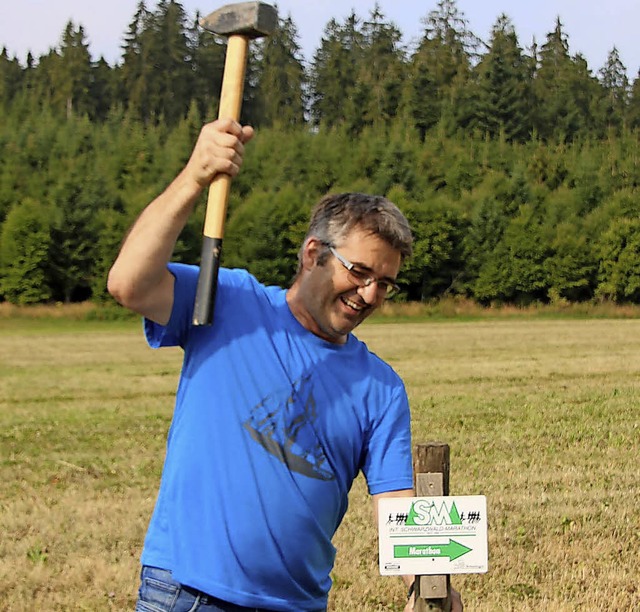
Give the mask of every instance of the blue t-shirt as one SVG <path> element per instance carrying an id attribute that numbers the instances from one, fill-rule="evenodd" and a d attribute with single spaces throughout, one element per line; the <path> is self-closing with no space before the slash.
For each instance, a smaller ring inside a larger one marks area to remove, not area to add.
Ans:
<path id="1" fill-rule="evenodd" d="M 404 386 L 397 374 L 352 334 L 344 346 L 327 342 L 305 330 L 288 309 L 283 288 L 263 286 L 246 271 L 221 269 L 219 273 L 214 325 L 198 328 L 190 325 L 199 268 L 171 263 L 169 268 L 176 278 L 173 310 L 167 327 L 144 321 L 149 346 L 182 346 L 184 358 L 159 493 L 145 542 L 141 563 L 170 570 L 177 581 L 238 605 L 287 611 L 317 610 L 326 606 L 335 551 L 331 540 L 346 511 L 350 486 L 360 470 L 365 474 L 370 494 L 412 488 L 412 471 L 409 406 Z"/>

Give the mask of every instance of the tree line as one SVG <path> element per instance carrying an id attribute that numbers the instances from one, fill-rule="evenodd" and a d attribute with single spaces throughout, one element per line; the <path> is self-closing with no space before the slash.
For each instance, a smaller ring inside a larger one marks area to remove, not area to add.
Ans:
<path id="1" fill-rule="evenodd" d="M 294 20 L 282 16 L 276 34 L 252 45 L 242 119 L 260 128 L 232 191 L 223 259 L 225 265 L 246 267 L 266 283 L 287 284 L 295 271 L 296 254 L 312 204 L 327 191 L 357 190 L 384 194 L 398 204 L 411 220 L 416 237 L 415 254 L 401 273 L 402 299 L 422 300 L 460 294 L 484 303 L 606 299 L 620 302 L 640 300 L 640 222 L 637 189 L 639 182 L 640 77 L 631 82 L 615 47 L 595 76 L 581 55 L 572 55 L 559 17 L 542 45 L 523 49 L 507 15 L 499 15 L 486 44 L 473 34 L 454 0 L 442 0 L 425 16 L 423 36 L 411 49 L 401 46 L 402 34 L 375 5 L 366 20 L 353 13 L 342 22 L 331 19 L 309 64 L 302 59 Z M 0 59 L 0 224 L 0 299 L 18 303 L 105 299 L 105 276 L 127 227 L 186 161 L 202 123 L 215 117 L 225 56 L 225 42 L 198 27 L 178 2 L 160 0 L 153 11 L 141 1 L 124 36 L 122 59 L 116 66 L 91 58 L 84 28 L 68 23 L 59 46 L 37 60 L 28 54 L 26 66 L 3 50 Z M 188 262 L 198 261 L 203 209 L 201 205 L 177 244 L 176 257 Z"/>

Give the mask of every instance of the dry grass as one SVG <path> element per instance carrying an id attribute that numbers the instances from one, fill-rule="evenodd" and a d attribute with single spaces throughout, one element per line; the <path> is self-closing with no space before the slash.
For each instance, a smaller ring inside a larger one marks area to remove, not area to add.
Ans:
<path id="1" fill-rule="evenodd" d="M 621 305 L 610 302 L 592 302 L 572 303 L 562 299 L 548 304 L 536 303 L 525 306 L 494 304 L 484 307 L 473 301 L 462 297 L 454 297 L 422 302 L 398 302 L 392 301 L 385 303 L 375 316 L 375 320 L 437 319 L 476 320 L 480 319 L 531 318 L 599 318 L 615 319 L 619 318 L 632 319 L 640 318 L 640 305 L 634 304 Z"/>
<path id="2" fill-rule="evenodd" d="M 374 315 L 374 319 L 388 322 L 393 320 L 448 319 L 465 319 L 546 318 L 577 318 L 640 319 L 640 305 L 634 304 L 622 305 L 604 301 L 575 303 L 559 300 L 548 304 L 534 303 L 527 306 L 496 304 L 484 306 L 463 297 L 456 296 L 423 302 L 411 302 L 389 301 Z M 4 302 L 0 303 L 0 323 L 8 321 L 29 319 L 44 320 L 90 321 L 101 320 L 133 320 L 135 316 L 118 306 L 112 299 L 102 304 L 90 302 L 64 304 L 56 303 L 19 306 Z"/>
<path id="3" fill-rule="evenodd" d="M 490 569 L 487 574 L 454 577 L 454 585 L 463 592 L 467 611 L 586 610 L 640 610 L 637 564 L 640 545 L 640 486 L 637 467 L 640 456 L 640 320 L 523 320 L 515 318 L 467 322 L 365 324 L 359 333 L 378 354 L 390 361 L 406 380 L 414 415 L 414 442 L 440 440 L 451 444 L 451 493 L 487 495 L 490 526 Z M 7 319 L 0 329 L 0 609 L 10 612 L 29 610 L 132 610 L 136 596 L 139 552 L 157 487 L 180 362 L 178 350 L 150 351 L 143 342 L 138 323 L 69 323 Z M 377 576 L 377 545 L 365 485 L 360 478 L 352 491 L 349 513 L 335 540 L 339 551 L 329 609 L 336 612 L 402 610 L 405 591 L 397 579 Z"/>
<path id="4" fill-rule="evenodd" d="M 0 319 L 30 318 L 35 319 L 53 318 L 56 319 L 66 318 L 77 319 L 84 318 L 92 312 L 96 310 L 96 306 L 89 302 L 66 304 L 59 303 L 24 306 L 15 305 L 7 302 L 2 302 L 0 305 Z"/>

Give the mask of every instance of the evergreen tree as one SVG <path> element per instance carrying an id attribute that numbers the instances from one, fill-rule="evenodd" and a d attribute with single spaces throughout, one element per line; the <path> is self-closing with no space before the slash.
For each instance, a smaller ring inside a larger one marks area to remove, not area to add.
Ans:
<path id="1" fill-rule="evenodd" d="M 604 94 L 600 102 L 600 111 L 603 123 L 607 127 L 620 129 L 625 123 L 630 95 L 630 86 L 626 68 L 620 58 L 617 48 L 615 47 L 609 52 L 605 66 L 599 70 L 600 80 Z"/>
<path id="2" fill-rule="evenodd" d="M 119 98 L 125 102 L 125 106 L 137 117 L 144 121 L 148 121 L 151 113 L 151 107 L 150 103 L 153 66 L 151 59 L 151 52 L 150 43 L 152 14 L 147 10 L 145 0 L 140 0 L 137 9 L 125 35 L 122 65 L 119 71 Z"/>
<path id="3" fill-rule="evenodd" d="M 325 29 L 321 44 L 313 57 L 311 72 L 311 113 L 315 125 L 335 126 L 345 123 L 347 103 L 354 98 L 357 81 L 356 73 L 362 57 L 364 43 L 359 20 L 353 11 L 342 26 L 332 18 Z"/>
<path id="4" fill-rule="evenodd" d="M 149 35 L 149 55 L 146 61 L 152 65 L 153 69 L 148 78 L 151 116 L 157 120 L 162 117 L 169 126 L 173 126 L 188 113 L 193 85 L 192 59 L 186 24 L 186 16 L 181 4 L 172 0 L 160 0 L 152 19 Z"/>
<path id="5" fill-rule="evenodd" d="M 572 75 L 571 86 L 582 123 L 581 135 L 597 134 L 598 127 L 596 113 L 594 109 L 595 101 L 602 96 L 602 87 L 597 78 L 593 75 L 586 59 L 582 54 L 575 54 L 574 59 L 575 71 Z"/>
<path id="6" fill-rule="evenodd" d="M 603 235 L 598 246 L 600 253 L 600 267 L 598 277 L 599 282 L 597 290 L 598 297 L 609 299 L 619 302 L 627 302 L 631 301 L 636 303 L 640 302 L 640 220 L 637 216 L 633 218 L 614 219 L 607 230 Z"/>
<path id="7" fill-rule="evenodd" d="M 60 100 L 55 91 L 56 83 L 60 76 L 62 71 L 60 67 L 61 57 L 56 49 L 50 49 L 48 53 L 39 57 L 37 62 L 31 70 L 27 69 L 27 73 L 26 77 L 31 99 L 28 103 L 32 113 L 38 108 L 45 108 L 59 114 L 65 111 L 65 100 Z"/>
<path id="8" fill-rule="evenodd" d="M 58 109 L 63 109 L 68 120 L 74 112 L 80 114 L 89 113 L 91 109 L 90 91 L 92 66 L 88 43 L 82 26 L 75 28 L 73 23 L 69 20 L 63 34 L 59 57 L 52 75 L 52 102 Z"/>
<path id="9" fill-rule="evenodd" d="M 41 66 L 36 66 L 36 60 L 30 51 L 27 55 L 26 65 L 23 70 L 20 81 L 20 86 L 15 92 L 13 110 L 19 112 L 16 116 L 19 120 L 26 119 L 39 111 L 43 104 L 43 94 L 45 90 L 41 83 L 42 80 L 47 80 L 47 76 Z"/>
<path id="10" fill-rule="evenodd" d="M 91 68 L 91 78 L 88 92 L 90 103 L 90 117 L 94 120 L 103 121 L 107 118 L 109 111 L 115 100 L 115 72 L 102 56 Z"/>
<path id="11" fill-rule="evenodd" d="M 99 230 L 94 250 L 95 256 L 89 281 L 89 288 L 92 301 L 103 302 L 111 299 L 107 291 L 107 280 L 109 271 L 120 249 L 122 242 L 122 236 L 126 233 L 128 226 L 126 217 L 115 210 L 105 209 L 97 211 L 96 226 Z M 81 293 L 86 291 L 88 287 L 83 287 Z"/>
<path id="12" fill-rule="evenodd" d="M 531 134 L 530 88 L 529 71 L 528 63 L 519 45 L 516 33 L 508 17 L 503 14 L 498 19 L 493 28 L 488 53 L 484 55 L 478 67 L 479 89 L 478 113 L 475 123 L 481 132 L 493 137 L 501 135 L 509 141 L 523 141 Z"/>
<path id="13" fill-rule="evenodd" d="M 547 34 L 547 39 L 540 51 L 540 64 L 536 73 L 534 88 L 536 107 L 536 120 L 535 125 L 539 134 L 544 137 L 552 137 L 558 128 L 571 135 L 576 132 L 575 121 L 575 110 L 570 105 L 567 93 L 566 75 L 570 69 L 571 63 L 568 40 L 562 28 L 562 24 L 558 16 L 554 31 Z"/>
<path id="14" fill-rule="evenodd" d="M 630 91 L 629 104 L 627 118 L 627 123 L 629 127 L 635 129 L 640 128 L 640 70 L 637 74 Z"/>
<path id="15" fill-rule="evenodd" d="M 292 127 L 305 124 L 305 70 L 300 55 L 300 48 L 297 41 L 297 30 L 290 16 L 285 19 L 280 19 L 278 27 L 274 33 L 263 41 L 260 48 L 257 71 L 258 77 L 257 95 L 259 112 L 262 124 L 270 126 L 276 124 Z"/>
<path id="16" fill-rule="evenodd" d="M 414 54 L 404 74 L 408 75 L 403 93 L 403 108 L 409 124 L 416 128 L 422 141 L 425 138 L 427 131 L 437 124 L 441 116 L 442 97 L 435 73 L 428 54 L 423 48 L 423 52 Z"/>
<path id="17" fill-rule="evenodd" d="M 468 29 L 468 22 L 464 15 L 458 8 L 455 0 L 439 0 L 436 9 L 430 12 L 424 20 L 424 32 L 419 49 L 426 45 L 435 70 L 438 83 L 443 86 L 451 85 L 458 73 L 468 70 L 472 62 L 477 56 L 480 40 Z M 430 41 L 437 45 L 429 45 Z"/>
<path id="18" fill-rule="evenodd" d="M 461 236 L 466 227 L 462 217 L 443 197 L 439 198 L 432 194 L 427 203 L 403 202 L 395 189 L 390 194 L 390 198 L 403 210 L 411 225 L 414 238 L 413 256 L 403 267 L 401 278 L 406 298 L 411 301 L 422 301 L 439 297 L 455 290 L 455 286 L 460 274 L 461 266 L 459 249 L 461 244 Z"/>
<path id="19" fill-rule="evenodd" d="M 304 237 L 305 222 L 309 212 L 301 207 L 300 186 L 287 183 L 275 194 L 257 188 L 236 208 L 229 221 L 228 236 L 225 240 L 225 265 L 245 267 L 265 284 L 289 285 L 295 274 L 297 261 L 296 253 Z"/>
<path id="20" fill-rule="evenodd" d="M 593 119 L 591 115 L 591 103 L 598 83 L 591 75 L 585 60 L 580 55 L 575 58 L 570 57 L 568 39 L 563 30 L 563 25 L 558 16 L 555 29 L 547 35 L 547 39 L 540 51 L 540 64 L 534 83 L 534 90 L 536 109 L 535 126 L 538 133 L 545 139 L 557 139 L 570 141 L 580 134 L 586 134 L 593 125 Z"/>
<path id="21" fill-rule="evenodd" d="M 211 119 L 217 116 L 217 110 L 219 102 L 222 80 L 224 70 L 226 45 L 223 40 L 210 32 L 199 26 L 199 16 L 198 13 L 189 33 L 190 54 L 193 59 L 192 63 L 193 69 L 193 81 L 192 99 L 196 104 L 201 117 Z"/>
<path id="22" fill-rule="evenodd" d="M 386 21 L 377 1 L 368 19 L 363 25 L 362 32 L 363 38 L 362 55 L 357 73 L 358 86 L 361 93 L 367 92 L 351 110 L 354 116 L 352 123 L 356 123 L 356 116 L 360 114 L 362 123 L 366 125 L 386 124 L 397 115 L 401 99 L 404 68 L 404 54 L 400 48 L 401 33 L 396 26 Z"/>
<path id="23" fill-rule="evenodd" d="M 477 55 L 479 40 L 468 28 L 468 23 L 463 14 L 457 7 L 455 0 L 440 0 L 435 10 L 431 11 L 424 20 L 424 32 L 418 47 L 411 60 L 411 86 L 409 90 L 407 109 L 411 117 L 415 119 L 416 125 L 422 133 L 431 126 L 436 116 L 447 132 L 451 133 L 460 128 L 468 127 L 474 113 L 473 106 L 473 93 L 470 89 L 471 66 Z"/>
<path id="24" fill-rule="evenodd" d="M 9 59 L 6 46 L 0 54 L 0 109 L 8 109 L 9 105 L 14 101 L 17 93 L 21 87 L 23 78 L 23 70 L 17 58 Z"/>
<path id="25" fill-rule="evenodd" d="M 463 284 L 467 293 L 479 299 L 495 299 L 499 298 L 498 284 L 494 277 L 500 273 L 499 259 L 495 254 L 509 224 L 518 213 L 521 206 L 532 198 L 531 190 L 521 172 L 515 172 L 511 180 L 499 173 L 488 173 L 481 184 L 477 185 L 471 192 L 474 205 L 469 214 L 468 230 L 462 239 L 462 248 L 465 265 L 462 275 Z M 486 277 L 492 277 L 490 282 Z"/>
<path id="26" fill-rule="evenodd" d="M 52 243 L 51 228 L 53 221 L 52 210 L 32 198 L 26 198 L 13 206 L 1 228 L 0 237 L 0 297 L 16 304 L 29 304 L 50 301 L 52 294 L 49 279 L 49 250 Z"/>
<path id="27" fill-rule="evenodd" d="M 527 304 L 538 301 L 544 301 L 548 298 L 549 286 L 549 275 L 546 264 L 551 254 L 551 241 L 537 207 L 525 203 L 520 208 L 517 216 L 511 219 L 495 249 L 484 262 L 474 285 L 474 294 L 477 299 L 486 302 L 496 300 L 520 304 Z"/>
<path id="28" fill-rule="evenodd" d="M 53 151 L 50 172 L 57 176 L 50 189 L 50 197 L 56 212 L 56 220 L 51 229 L 50 268 L 51 272 L 50 283 L 54 299 L 65 303 L 88 298 L 95 253 L 94 249 L 99 230 L 96 225 L 97 211 L 106 206 L 109 199 L 109 192 L 104 186 L 105 177 L 94 169 L 95 149 L 95 131 L 87 118 L 73 118 L 58 131 L 56 139 L 51 143 Z"/>
<path id="29" fill-rule="evenodd" d="M 574 301 L 584 301 L 592 298 L 595 284 L 595 274 L 597 270 L 597 258 L 589 242 L 589 238 L 584 231 L 584 225 L 580 219 L 568 215 L 550 231 L 555 233 L 551 245 L 552 254 L 544 263 L 544 269 L 548 278 L 549 287 L 548 294 L 551 301 L 565 300 Z"/>

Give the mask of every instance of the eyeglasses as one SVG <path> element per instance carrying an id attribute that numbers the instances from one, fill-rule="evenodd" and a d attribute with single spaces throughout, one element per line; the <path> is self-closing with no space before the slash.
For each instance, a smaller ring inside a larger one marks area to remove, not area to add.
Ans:
<path id="1" fill-rule="evenodd" d="M 359 287 L 368 287 L 375 282 L 379 293 L 383 294 L 385 298 L 391 298 L 399 293 L 400 287 L 395 283 L 382 279 L 378 279 L 364 271 L 357 269 L 354 264 L 349 261 L 337 252 L 333 246 L 326 244 L 332 254 L 342 265 L 347 270 L 349 279 L 352 283 Z"/>

